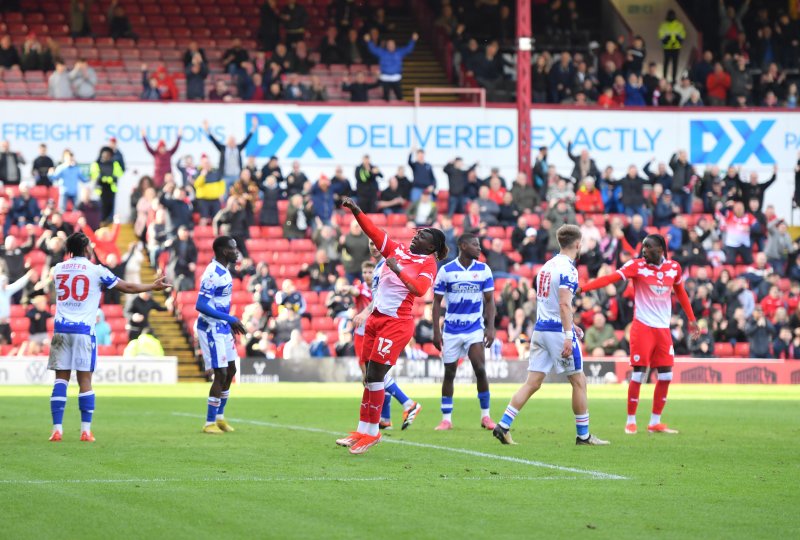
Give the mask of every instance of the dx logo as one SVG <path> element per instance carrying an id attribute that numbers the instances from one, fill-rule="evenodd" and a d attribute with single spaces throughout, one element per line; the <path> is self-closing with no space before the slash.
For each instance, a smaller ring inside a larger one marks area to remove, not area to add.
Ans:
<path id="1" fill-rule="evenodd" d="M 245 113 L 245 129 L 248 130 L 254 118 L 258 120 L 259 125 L 258 129 L 245 148 L 246 156 L 263 157 L 269 157 L 277 154 L 279 150 L 289 138 L 289 133 L 275 115 L 270 113 Z M 333 114 L 317 114 L 309 123 L 301 113 L 286 113 L 286 117 L 299 138 L 285 156 L 289 158 L 301 158 L 309 149 L 319 158 L 330 158 L 333 156 L 320 139 L 320 133 Z"/>
<path id="2" fill-rule="evenodd" d="M 692 163 L 719 163 L 723 155 L 730 149 L 734 142 L 729 133 L 718 120 L 691 120 L 690 125 L 690 159 Z M 745 120 L 730 120 L 730 124 L 736 132 L 736 137 L 742 141 L 741 146 L 731 161 L 731 165 L 742 165 L 753 155 L 763 164 L 773 164 L 777 162 L 764 145 L 764 138 L 775 123 L 775 120 L 762 120 L 753 128 Z"/>

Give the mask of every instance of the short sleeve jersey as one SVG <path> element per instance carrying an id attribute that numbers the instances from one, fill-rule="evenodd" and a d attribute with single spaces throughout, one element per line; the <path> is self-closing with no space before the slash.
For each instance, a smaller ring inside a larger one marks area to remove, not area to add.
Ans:
<path id="1" fill-rule="evenodd" d="M 446 302 L 446 311 L 444 319 L 444 332 L 451 334 L 467 334 L 484 329 L 483 311 L 484 305 L 484 293 L 494 291 L 494 282 L 492 272 L 486 264 L 476 261 L 465 269 L 457 259 L 442 267 L 438 272 L 434 286 L 434 293 L 443 296 Z"/>
<path id="2" fill-rule="evenodd" d="M 56 311 L 54 323 L 54 333 L 94 335 L 96 319 L 103 288 L 114 288 L 120 279 L 104 266 L 94 264 L 84 257 L 75 257 L 66 261 L 56 264 L 54 268 L 54 274 L 56 290 Z"/>
<path id="3" fill-rule="evenodd" d="M 669 328 L 672 311 L 672 300 L 671 296 L 673 287 L 683 282 L 682 269 L 677 262 L 666 259 L 659 265 L 648 264 L 642 257 L 631 260 L 617 271 L 625 280 L 632 280 L 634 287 L 635 298 L 634 303 L 635 307 L 634 318 L 644 324 L 653 328 Z"/>
<path id="4" fill-rule="evenodd" d="M 559 303 L 559 289 L 566 288 L 574 294 L 578 286 L 578 273 L 573 261 L 564 255 L 558 254 L 543 265 L 536 279 L 537 289 L 537 318 L 534 330 L 541 331 L 560 332 L 564 331 L 561 319 Z"/>

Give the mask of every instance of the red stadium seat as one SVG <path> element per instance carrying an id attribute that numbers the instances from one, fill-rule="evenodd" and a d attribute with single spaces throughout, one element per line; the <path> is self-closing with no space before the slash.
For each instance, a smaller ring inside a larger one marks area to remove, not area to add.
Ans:
<path id="1" fill-rule="evenodd" d="M 750 350 L 749 343 L 736 343 L 735 348 L 735 357 L 743 357 L 745 358 L 750 356 Z"/>
<path id="2" fill-rule="evenodd" d="M 733 345 L 727 342 L 717 342 L 714 346 L 714 353 L 716 357 L 723 358 L 730 358 L 735 356 L 735 351 Z"/>

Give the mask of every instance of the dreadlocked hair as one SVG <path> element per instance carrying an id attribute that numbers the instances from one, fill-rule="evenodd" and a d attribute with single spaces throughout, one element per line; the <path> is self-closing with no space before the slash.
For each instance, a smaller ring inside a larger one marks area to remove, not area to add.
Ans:
<path id="1" fill-rule="evenodd" d="M 428 228 L 427 230 L 431 233 L 433 240 L 434 253 L 438 261 L 439 260 L 444 260 L 447 256 L 449 250 L 446 244 L 446 239 L 444 234 L 441 230 L 434 228 Z"/>
<path id="2" fill-rule="evenodd" d="M 664 238 L 661 234 L 650 234 L 646 237 L 652 239 L 659 243 L 662 248 L 664 256 L 666 256 L 668 251 L 666 242 Z"/>
<path id="3" fill-rule="evenodd" d="M 90 241 L 87 235 L 81 232 L 76 232 L 68 237 L 65 246 L 67 252 L 74 257 L 83 257 L 86 249 L 89 245 Z"/>

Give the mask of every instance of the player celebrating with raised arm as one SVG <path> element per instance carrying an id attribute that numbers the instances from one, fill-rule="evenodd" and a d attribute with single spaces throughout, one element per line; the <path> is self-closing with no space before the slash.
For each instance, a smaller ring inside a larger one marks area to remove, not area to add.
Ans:
<path id="1" fill-rule="evenodd" d="M 362 372 L 362 377 L 366 375 L 366 356 L 363 352 L 363 346 L 366 321 L 374 307 L 374 295 L 378 288 L 380 271 L 385 263 L 383 257 L 373 242 L 369 241 L 370 253 L 377 262 L 365 261 L 362 265 L 362 274 L 363 280 L 356 298 L 356 306 L 359 311 L 353 319 L 354 327 L 354 345 L 360 368 Z M 407 429 L 421 410 L 421 405 L 408 397 L 400 388 L 392 376 L 387 373 L 384 380 L 385 396 L 379 422 L 379 429 L 391 429 L 391 401 L 392 397 L 398 400 L 404 408 L 402 430 Z"/>
<path id="2" fill-rule="evenodd" d="M 79 389 L 78 403 L 81 414 L 81 441 L 95 442 L 91 429 L 92 416 L 95 409 L 95 396 L 92 386 L 92 375 L 95 368 L 97 347 L 95 336 L 95 325 L 103 288 L 115 288 L 123 293 L 137 294 L 141 292 L 166 290 L 169 286 L 163 277 L 150 284 L 134 284 L 121 280 L 105 267 L 91 262 L 94 255 L 90 240 L 85 234 L 78 232 L 69 236 L 65 248 L 71 258 L 54 266 L 53 273 L 57 291 L 54 331 L 48 362 L 48 369 L 55 370 L 55 381 L 50 401 L 53 426 L 50 441 L 61 441 L 63 433 L 62 422 L 67 399 L 67 389 L 72 371 L 75 371 Z"/>
<path id="3" fill-rule="evenodd" d="M 572 406 L 575 417 L 577 434 L 576 445 L 609 445 L 608 441 L 601 440 L 589 432 L 589 418 L 587 398 L 586 380 L 583 370 L 581 348 L 573 324 L 573 296 L 578 286 L 578 273 L 574 264 L 581 247 L 581 231 L 576 225 L 563 225 L 556 232 L 561 252 L 548 261 L 541 269 L 536 279 L 537 289 L 537 318 L 532 339 L 532 345 L 527 380 L 512 398 L 502 418 L 493 431 L 493 435 L 503 444 L 514 444 L 509 432 L 513 420 L 528 400 L 540 387 L 546 375 L 555 366 L 557 372 L 566 374 L 572 386 Z"/>
<path id="4" fill-rule="evenodd" d="M 362 351 L 367 359 L 364 391 L 362 398 L 358 428 L 347 436 L 336 441 L 338 445 L 349 447 L 352 454 L 361 454 L 380 441 L 379 422 L 385 395 L 384 378 L 414 334 L 413 309 L 414 298 L 424 296 L 434 281 L 437 268 L 436 260 L 446 258 L 447 250 L 444 233 L 438 229 L 430 228 L 419 229 L 407 247 L 390 239 L 387 233 L 375 226 L 372 222 L 350 198 L 343 198 L 342 206 L 350 210 L 367 236 L 372 240 L 386 259 L 380 274 L 378 288 L 374 297 L 374 309 L 367 319 Z"/>
<path id="5" fill-rule="evenodd" d="M 233 282 L 228 266 L 237 262 L 242 257 L 234 239 L 229 236 L 222 236 L 215 239 L 212 245 L 214 257 L 202 275 L 196 306 L 199 316 L 197 322 L 197 335 L 207 372 L 213 369 L 214 377 L 209 393 L 206 424 L 201 431 L 210 434 L 218 434 L 235 431 L 224 418 L 224 410 L 228 401 L 231 384 L 236 373 L 237 352 L 233 334 L 238 335 L 246 333 L 242 322 L 230 313 Z"/>
<path id="6" fill-rule="evenodd" d="M 690 332 L 695 339 L 700 335 L 689 298 L 684 288 L 681 266 L 676 262 L 665 258 L 667 251 L 666 243 L 662 235 L 652 234 L 643 239 L 641 258 L 633 259 L 615 272 L 591 281 L 580 287 L 577 292 L 599 289 L 617 281 L 629 279 L 633 281 L 635 296 L 634 318 L 631 329 L 630 360 L 633 371 L 628 390 L 628 416 L 625 431 L 628 435 L 637 433 L 636 414 L 641 386 L 647 367 L 656 368 L 658 372 L 654 393 L 652 413 L 648 429 L 650 433 L 678 433 L 661 422 L 661 415 L 665 406 L 674 363 L 674 351 L 670 329 L 672 311 L 671 290 L 675 292 L 678 300 L 689 320 Z"/>
<path id="7" fill-rule="evenodd" d="M 466 233 L 458 238 L 459 255 L 457 259 L 443 266 L 438 273 L 434 288 L 432 319 L 434 332 L 433 345 L 442 352 L 445 370 L 442 387 L 441 410 L 444 418 L 434 430 L 449 430 L 453 428 L 451 418 L 453 406 L 454 384 L 459 358 L 469 356 L 477 381 L 478 396 L 481 412 L 481 427 L 492 431 L 495 425 L 490 416 L 490 398 L 489 385 L 485 367 L 485 349 L 491 346 L 495 337 L 494 319 L 495 313 L 493 275 L 488 266 L 478 261 L 481 253 L 480 241 L 474 234 Z M 440 325 L 443 297 L 447 300 L 443 334 Z"/>

